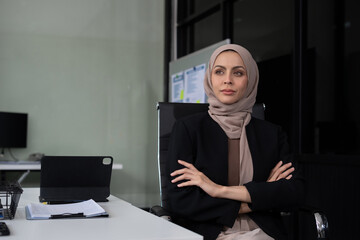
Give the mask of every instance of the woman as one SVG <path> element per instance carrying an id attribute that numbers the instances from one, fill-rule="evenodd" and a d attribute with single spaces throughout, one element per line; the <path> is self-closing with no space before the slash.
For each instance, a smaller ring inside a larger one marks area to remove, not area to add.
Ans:
<path id="1" fill-rule="evenodd" d="M 250 53 L 244 48 L 238 45 L 229 44 L 220 47 L 215 50 L 210 59 L 204 82 L 205 91 L 208 97 L 209 107 L 208 113 L 200 113 L 179 120 L 175 123 L 171 137 L 168 156 L 170 181 L 169 188 L 169 209 L 175 222 L 204 236 L 204 239 L 288 239 L 279 212 L 293 209 L 302 201 L 304 193 L 304 183 L 297 168 L 289 157 L 286 136 L 279 127 L 268 122 L 251 117 L 251 111 L 256 99 L 258 80 L 258 68 Z"/>

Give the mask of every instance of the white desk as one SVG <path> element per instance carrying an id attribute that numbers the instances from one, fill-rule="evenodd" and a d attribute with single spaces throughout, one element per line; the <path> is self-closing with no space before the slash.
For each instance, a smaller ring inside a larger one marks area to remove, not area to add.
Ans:
<path id="1" fill-rule="evenodd" d="M 41 165 L 40 161 L 34 162 L 26 161 L 10 162 L 12 161 L 6 162 L 1 162 L 0 160 L 0 171 L 24 171 L 24 173 L 19 177 L 18 182 L 21 183 L 27 176 L 31 171 L 40 171 L 41 169 Z M 113 168 L 111 169 L 118 170 L 124 169 L 122 164 L 113 163 Z"/>
<path id="2" fill-rule="evenodd" d="M 18 161 L 20 162 L 12 161 L 0 161 L 0 170 L 15 171 L 20 171 L 35 170 L 39 170 L 41 169 L 41 165 L 40 162 Z"/>
<path id="3" fill-rule="evenodd" d="M 0 161 L 0 170 L 17 171 L 28 171 L 26 170 L 32 171 L 32 170 L 36 171 L 36 170 L 40 171 L 41 169 L 41 163 L 39 162 L 22 161 L 16 162 L 7 162 L 5 163 Z M 113 169 L 122 169 L 124 165 L 115 163 L 113 165 Z"/>
<path id="4" fill-rule="evenodd" d="M 123 240 L 169 240 L 173 239 L 180 240 L 200 240 L 204 238 L 199 235 L 140 209 L 114 196 L 109 197 L 109 202 L 103 203 L 98 203 L 111 215 L 107 218 L 77 219 L 36 220 L 26 220 L 25 215 L 25 206 L 30 203 L 38 202 L 39 188 L 24 188 L 14 220 L 5 220 L 10 230 L 10 236 L 3 239 L 26 240 Z"/>

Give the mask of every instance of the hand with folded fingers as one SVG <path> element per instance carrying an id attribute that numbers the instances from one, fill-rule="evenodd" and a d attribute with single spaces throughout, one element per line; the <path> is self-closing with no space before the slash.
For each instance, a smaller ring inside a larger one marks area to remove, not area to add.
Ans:
<path id="1" fill-rule="evenodd" d="M 182 181 L 184 182 L 182 182 L 177 184 L 178 187 L 195 186 L 197 186 L 201 188 L 211 196 L 215 197 L 216 193 L 220 186 L 212 181 L 204 174 L 195 168 L 193 164 L 187 162 L 182 160 L 178 160 L 178 163 L 184 166 L 184 168 L 179 169 L 171 173 L 171 177 L 176 177 L 170 182 L 175 183 Z"/>
<path id="2" fill-rule="evenodd" d="M 267 180 L 267 182 L 272 182 L 277 181 L 281 179 L 286 179 L 288 180 L 292 178 L 292 173 L 294 172 L 295 168 L 293 167 L 291 162 L 285 164 L 284 165 L 282 161 L 279 161 L 275 167 L 274 167 L 270 173 L 270 175 Z"/>

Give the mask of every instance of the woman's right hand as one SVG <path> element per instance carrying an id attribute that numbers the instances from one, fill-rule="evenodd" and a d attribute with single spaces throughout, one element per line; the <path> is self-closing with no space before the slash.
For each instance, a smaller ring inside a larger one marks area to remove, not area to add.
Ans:
<path id="1" fill-rule="evenodd" d="M 292 174 L 290 173 L 294 172 L 295 168 L 293 167 L 291 162 L 285 164 L 284 165 L 282 161 L 279 161 L 279 162 L 272 170 L 269 177 L 268 176 L 267 182 L 272 182 L 277 181 L 284 178 L 288 180 L 292 178 Z"/>

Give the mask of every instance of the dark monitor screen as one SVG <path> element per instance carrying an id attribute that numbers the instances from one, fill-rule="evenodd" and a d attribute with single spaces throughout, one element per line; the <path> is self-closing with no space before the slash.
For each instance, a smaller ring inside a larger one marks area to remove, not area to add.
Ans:
<path id="1" fill-rule="evenodd" d="M 24 113 L 16 113 L 4 112 L 0 112 L 0 148 L 25 148 L 27 145 L 27 130 L 28 114 Z"/>

